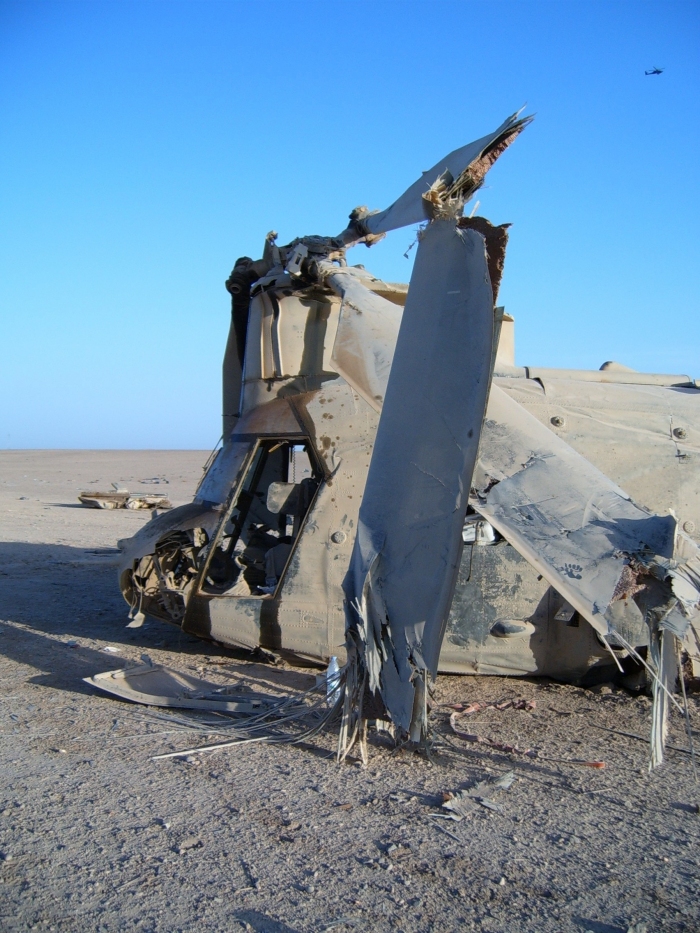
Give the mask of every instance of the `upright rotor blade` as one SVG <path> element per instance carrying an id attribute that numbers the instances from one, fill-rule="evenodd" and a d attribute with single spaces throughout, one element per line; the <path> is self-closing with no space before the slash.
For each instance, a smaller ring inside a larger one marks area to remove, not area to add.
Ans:
<path id="1" fill-rule="evenodd" d="M 428 671 L 434 676 L 462 550 L 461 532 L 488 394 L 494 333 L 493 297 L 489 279 L 484 238 L 473 230 L 458 229 L 454 220 L 432 222 L 420 240 L 359 515 L 357 537 L 344 587 L 347 598 L 349 653 L 367 672 L 370 691 L 379 694 L 394 723 L 401 729 L 415 731 L 414 703 Z"/>

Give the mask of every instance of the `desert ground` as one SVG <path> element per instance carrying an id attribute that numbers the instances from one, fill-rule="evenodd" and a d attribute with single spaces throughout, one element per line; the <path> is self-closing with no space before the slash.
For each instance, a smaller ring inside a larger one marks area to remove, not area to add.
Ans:
<path id="1" fill-rule="evenodd" d="M 547 681 L 439 676 L 436 686 L 435 743 L 429 757 L 394 748 L 386 736 L 371 735 L 369 763 L 336 764 L 334 730 L 300 746 L 250 745 L 180 759 L 152 760 L 157 754 L 215 742 L 176 718 L 99 693 L 81 679 L 142 657 L 221 683 L 242 683 L 283 697 L 313 686 L 315 671 L 261 661 L 185 636 L 174 626 L 149 619 L 141 629 L 126 629 L 127 608 L 118 590 L 115 568 L 116 541 L 135 533 L 149 518 L 148 512 L 90 510 L 76 501 L 81 490 L 109 490 L 113 481 L 142 492 L 166 492 L 176 506 L 192 498 L 207 451 L 2 451 L 0 457 L 0 927 L 4 931 L 255 931 L 259 933 L 316 933 L 320 931 L 464 931 L 638 933 L 700 930 L 698 846 L 700 794 L 683 720 L 674 714 L 667 760 L 662 768 L 648 772 L 649 699 L 604 684 L 588 691 Z M 465 741 L 450 731 L 448 704 L 533 699 L 534 709 L 484 710 L 468 727 L 483 737 L 536 751 L 531 757 Z M 497 810 L 472 802 L 461 822 L 444 819 L 443 794 L 494 781 L 514 771 L 511 787 L 494 793 Z M 690 694 L 691 723 L 698 742 L 698 695 Z"/>

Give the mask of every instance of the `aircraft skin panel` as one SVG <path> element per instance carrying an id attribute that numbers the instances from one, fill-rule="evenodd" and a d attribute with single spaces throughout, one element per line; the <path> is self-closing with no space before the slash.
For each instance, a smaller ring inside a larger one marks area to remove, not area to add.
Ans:
<path id="1" fill-rule="evenodd" d="M 495 382 L 539 421 L 623 488 L 639 503 L 651 511 L 662 514 L 670 508 L 674 510 L 684 531 L 692 536 L 700 529 L 700 389 L 632 385 L 600 384 L 563 379 L 548 379 L 543 383 L 535 379 L 496 378 Z"/>
<path id="2" fill-rule="evenodd" d="M 377 413 L 381 411 L 394 353 L 394 349 L 403 312 L 401 307 L 373 293 L 354 276 L 346 271 L 330 273 L 327 282 L 342 298 L 339 321 L 332 356 L 332 364 L 337 371 Z"/>
<path id="3" fill-rule="evenodd" d="M 493 545 L 467 544 L 465 548 L 440 656 L 439 668 L 441 672 L 519 676 L 532 675 L 553 677 L 572 682 L 581 682 L 595 666 L 610 668 L 611 658 L 589 625 L 578 617 L 552 586 L 504 539 Z M 502 622 L 516 622 L 512 635 L 504 633 Z"/>
<path id="4" fill-rule="evenodd" d="M 641 559 L 643 553 L 668 558 L 673 554 L 676 523 L 672 516 L 656 516 L 638 507 L 616 484 L 534 418 L 495 384 L 489 400 L 472 505 L 498 529 L 603 637 L 611 629 L 606 617 L 628 559 Z"/>

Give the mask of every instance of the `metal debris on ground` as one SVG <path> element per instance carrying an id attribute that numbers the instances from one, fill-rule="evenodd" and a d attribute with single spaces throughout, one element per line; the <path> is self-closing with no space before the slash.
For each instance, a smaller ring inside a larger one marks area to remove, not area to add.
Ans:
<path id="1" fill-rule="evenodd" d="M 583 766 L 601 770 L 606 767 L 605 761 L 596 760 L 574 759 L 563 759 L 538 756 L 541 760 L 554 763 L 559 763 L 579 766 Z"/>
<path id="2" fill-rule="evenodd" d="M 296 697 L 288 697 L 277 700 L 275 704 L 259 713 L 242 716 L 231 724 L 231 731 L 237 733 L 236 738 L 228 741 L 151 756 L 153 760 L 188 757 L 195 755 L 248 744 L 298 744 L 308 741 L 338 720 L 342 703 L 342 695 L 334 708 L 328 709 L 326 705 L 325 679 L 321 689 L 317 686 Z"/>
<path id="3" fill-rule="evenodd" d="M 144 655 L 144 663 L 83 678 L 86 682 L 99 689 L 123 699 L 149 706 L 210 710 L 231 713 L 259 713 L 279 704 L 279 699 L 272 696 L 255 693 L 245 686 L 239 684 L 224 686 L 209 682 L 185 673 L 146 661 Z"/>
<path id="4" fill-rule="evenodd" d="M 531 757 L 538 757 L 538 751 L 532 748 L 522 749 L 515 744 L 505 743 L 483 737 L 477 734 L 464 731 L 458 724 L 462 718 L 487 709 L 503 711 L 507 709 L 512 709 L 532 711 L 535 707 L 535 701 L 521 699 L 501 701 L 496 703 L 481 704 L 476 702 L 462 708 L 458 703 L 450 708 L 456 709 L 450 716 L 450 726 L 454 734 L 463 739 L 472 743 L 485 745 L 496 750 L 511 754 L 521 755 Z"/>
<path id="5" fill-rule="evenodd" d="M 473 807 L 475 803 L 495 812 L 501 812 L 503 807 L 491 799 L 492 795 L 510 788 L 516 779 L 516 772 L 510 771 L 494 781 L 482 781 L 472 788 L 456 792 L 446 792 L 442 808 L 449 811 L 449 818 L 459 822 L 473 813 Z"/>
<path id="6" fill-rule="evenodd" d="M 110 510 L 121 509 L 140 510 L 163 509 L 169 510 L 174 506 L 166 496 L 154 494 L 131 493 L 115 484 L 111 484 L 116 488 L 111 492 L 81 492 L 78 498 L 81 503 L 91 508 Z M 150 480 L 146 482 L 160 482 L 155 480 Z"/>
<path id="7" fill-rule="evenodd" d="M 451 704 L 447 704 L 449 708 L 459 712 L 463 715 L 467 715 L 489 709 L 493 709 L 501 711 L 509 709 L 532 711 L 536 708 L 536 701 L 521 698 L 504 700 L 491 703 L 483 703 L 474 702 L 466 705 L 459 703 Z"/>
<path id="8" fill-rule="evenodd" d="M 332 709 L 327 707 L 327 683 L 326 678 L 306 692 L 291 696 L 274 696 L 258 693 L 243 684 L 218 685 L 149 661 L 144 663 L 84 678 L 85 682 L 117 697 L 148 706 L 175 707 L 198 711 L 208 710 L 229 718 L 228 723 L 221 719 L 214 722 L 215 729 L 207 728 L 213 724 L 167 717 L 166 721 L 207 734 L 231 733 L 236 737 L 228 741 L 153 756 L 154 760 L 192 756 L 202 753 L 249 743 L 295 744 L 309 740 L 338 719 L 342 702 L 342 691 Z M 345 672 L 342 668 L 339 673 L 342 689 Z"/>

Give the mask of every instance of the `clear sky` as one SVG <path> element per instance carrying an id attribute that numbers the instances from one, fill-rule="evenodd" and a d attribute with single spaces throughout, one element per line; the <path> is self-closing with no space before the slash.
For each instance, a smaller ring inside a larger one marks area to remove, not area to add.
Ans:
<path id="1" fill-rule="evenodd" d="M 0 319 L 2 323 L 0 447 L 209 448 L 220 435 L 220 371 L 231 306 L 223 284 L 238 255 L 260 256 L 266 231 L 276 228 L 283 243 L 301 234 L 337 234 L 357 203 L 382 210 L 443 154 L 490 131 L 523 104 L 537 117 L 490 173 L 479 211 L 496 223 L 513 222 L 501 300 L 516 319 L 516 363 L 596 369 L 608 358 L 642 370 L 700 375 L 700 4 L 696 2 L 463 2 L 382 0 L 273 2 L 135 2 L 0 0 Z M 387 279 L 408 281 L 412 264 L 402 256 L 414 237 L 411 229 L 394 232 L 375 248 L 357 247 L 348 257 Z M 643 75 L 654 64 L 666 69 L 660 77 Z"/>

